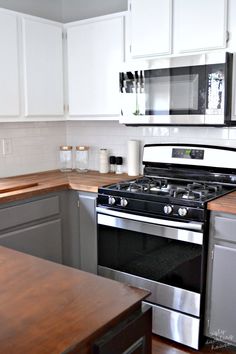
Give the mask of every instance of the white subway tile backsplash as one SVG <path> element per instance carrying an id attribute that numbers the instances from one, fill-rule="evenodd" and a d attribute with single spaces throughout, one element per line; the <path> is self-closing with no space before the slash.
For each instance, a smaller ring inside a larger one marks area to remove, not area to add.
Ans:
<path id="1" fill-rule="evenodd" d="M 201 144 L 227 146 L 236 147 L 236 128 L 191 127 L 127 127 L 114 121 L 72 121 L 70 122 L 44 122 L 10 123 L 0 123 L 0 139 L 11 139 L 12 147 L 11 154 L 4 156 L 0 155 L 0 177 L 3 177 L 46 170 L 57 169 L 59 166 L 58 150 L 60 145 L 69 144 L 73 146 L 80 145 L 86 145 L 90 146 L 89 159 L 89 168 L 98 170 L 99 166 L 99 148 L 107 148 L 110 155 L 121 156 L 124 158 L 124 170 L 127 171 L 127 146 L 128 140 L 134 139 L 140 141 L 140 150 L 141 152 L 144 144 L 165 143 L 172 143 Z"/>

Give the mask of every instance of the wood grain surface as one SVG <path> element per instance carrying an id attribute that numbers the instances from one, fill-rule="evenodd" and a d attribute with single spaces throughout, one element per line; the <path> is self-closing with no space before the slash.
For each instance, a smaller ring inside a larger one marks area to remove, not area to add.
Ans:
<path id="1" fill-rule="evenodd" d="M 89 348 L 94 340 L 98 338 L 112 326 L 138 308 L 141 301 L 149 295 L 148 291 L 130 287 L 121 283 L 47 261 L 5 248 L 0 246 L 0 281 L 1 285 L 0 300 L 1 307 L 0 312 L 0 353 L 35 354 L 57 354 L 65 352 L 69 353 L 71 347 L 79 353 L 90 353 Z"/>
<path id="2" fill-rule="evenodd" d="M 51 192 L 69 189 L 90 192 L 97 192 L 99 187 L 115 183 L 129 179 L 134 179 L 137 177 L 130 177 L 126 174 L 122 174 L 118 175 L 114 174 L 101 174 L 96 171 L 89 171 L 86 173 L 80 174 L 76 172 L 70 172 L 68 173 L 57 171 L 51 171 L 38 173 L 0 179 L 0 203 L 15 201 Z M 27 187 L 25 186 L 31 184 L 32 185 Z"/>
<path id="3" fill-rule="evenodd" d="M 140 176 L 131 177 L 126 174 L 117 175 L 115 174 L 101 174 L 96 171 L 89 171 L 85 173 L 70 172 L 68 173 L 57 171 L 51 171 L 25 175 L 0 179 L 0 203 L 15 201 L 51 192 L 69 189 L 88 192 L 97 192 L 99 187 L 127 180 L 128 178 L 130 180 L 138 178 Z M 236 191 L 211 201 L 207 205 L 208 210 L 219 211 L 236 214 Z"/>
<path id="4" fill-rule="evenodd" d="M 236 191 L 235 191 L 228 194 L 218 198 L 208 203 L 207 206 L 208 210 L 214 211 L 218 211 L 228 213 L 236 214 Z"/>

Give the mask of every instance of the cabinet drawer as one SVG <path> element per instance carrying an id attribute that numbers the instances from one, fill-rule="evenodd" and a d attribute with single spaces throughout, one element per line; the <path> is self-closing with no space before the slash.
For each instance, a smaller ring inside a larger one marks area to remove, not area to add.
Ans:
<path id="1" fill-rule="evenodd" d="M 23 203 L 16 206 L 7 207 L 7 208 L 0 209 L 0 231 L 5 229 L 14 227 L 26 223 L 35 221 L 58 214 L 59 214 L 60 210 L 59 203 L 59 195 L 39 200 L 28 202 Z"/>
<path id="2" fill-rule="evenodd" d="M 0 236 L 0 245 L 4 246 L 35 256 L 56 262 L 61 263 L 62 261 L 62 245 L 61 224 L 61 220 L 59 219 L 33 226 L 12 232 L 6 233 Z"/>
<path id="3" fill-rule="evenodd" d="M 236 243 L 236 232 L 235 234 L 236 226 L 236 218 L 227 217 L 221 216 L 215 216 L 213 221 L 214 229 L 213 228 L 214 232 L 213 233 L 215 238 Z"/>

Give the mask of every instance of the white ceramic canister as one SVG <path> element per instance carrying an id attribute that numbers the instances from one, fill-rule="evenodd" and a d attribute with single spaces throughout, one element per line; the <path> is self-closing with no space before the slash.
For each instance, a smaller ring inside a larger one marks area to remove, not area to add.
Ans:
<path id="1" fill-rule="evenodd" d="M 99 172 L 102 173 L 108 173 L 109 171 L 108 153 L 108 150 L 106 149 L 100 149 L 99 154 Z"/>

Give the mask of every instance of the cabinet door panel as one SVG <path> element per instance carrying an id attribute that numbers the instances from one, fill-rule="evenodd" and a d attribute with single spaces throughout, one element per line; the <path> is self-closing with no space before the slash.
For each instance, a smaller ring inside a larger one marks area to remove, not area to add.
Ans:
<path id="1" fill-rule="evenodd" d="M 0 116 L 18 116 L 20 113 L 19 82 L 19 69 L 18 38 L 18 34 L 17 17 L 0 11 L 0 45 L 1 49 L 0 60 Z"/>
<path id="2" fill-rule="evenodd" d="M 19 230 L 0 235 L 0 245 L 4 246 L 42 258 L 52 261 L 60 263 L 62 262 L 62 246 L 61 223 L 61 219 L 56 220 L 40 224 Z"/>
<path id="3" fill-rule="evenodd" d="M 119 17 L 76 25 L 68 28 L 67 37 L 68 35 L 68 71 L 69 93 L 69 114 L 72 116 L 108 116 L 119 115 L 120 111 L 119 96 L 119 69 L 124 57 L 123 28 L 123 17 Z"/>
<path id="4" fill-rule="evenodd" d="M 222 48 L 226 47 L 226 29 L 227 7 L 227 0 L 191 0 L 193 1 L 185 0 L 174 0 L 174 50 L 177 52 L 183 52 L 203 50 Z"/>
<path id="5" fill-rule="evenodd" d="M 223 341 L 236 342 L 236 315 L 235 310 L 236 288 L 235 276 L 236 262 L 236 249 L 235 249 L 217 245 L 214 248 L 214 256 L 212 278 L 212 283 L 210 307 L 210 327 L 209 331 L 211 336 L 218 337 Z"/>
<path id="6" fill-rule="evenodd" d="M 171 51 L 171 42 L 172 0 L 134 0 L 130 2 L 130 6 L 131 44 L 131 53 L 132 57 L 147 56 L 151 56 L 163 54 L 169 54 Z"/>
<path id="7" fill-rule="evenodd" d="M 97 231 L 96 208 L 96 194 L 89 195 L 88 193 L 79 193 L 79 202 L 80 206 L 79 210 L 80 224 L 80 261 L 81 269 L 85 271 L 97 274 Z"/>
<path id="8" fill-rule="evenodd" d="M 63 76 L 62 43 L 62 27 L 56 25 L 28 19 L 23 19 L 23 39 L 24 61 L 25 98 L 25 104 L 26 116 L 45 116 L 50 115 L 52 116 L 63 115 Z"/>

